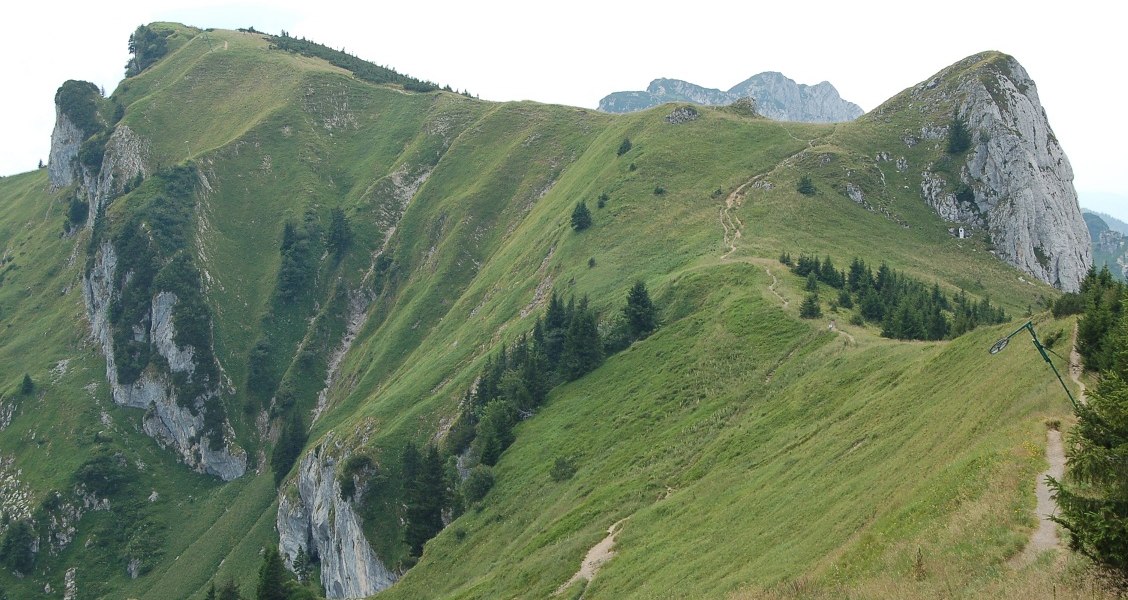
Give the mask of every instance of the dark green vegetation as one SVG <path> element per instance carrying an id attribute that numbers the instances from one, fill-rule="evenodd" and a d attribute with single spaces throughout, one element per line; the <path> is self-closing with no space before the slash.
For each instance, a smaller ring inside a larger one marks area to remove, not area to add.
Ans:
<path id="1" fill-rule="evenodd" d="M 347 70 L 363 81 L 376 84 L 398 84 L 406 90 L 418 92 L 431 92 L 441 88 L 436 84 L 401 74 L 391 68 L 379 66 L 346 53 L 303 38 L 299 39 L 291 37 L 284 31 L 278 36 L 265 36 L 270 40 L 272 47 L 306 56 L 320 58 L 333 65 Z M 450 91 L 449 85 L 445 90 Z"/>
<path id="2" fill-rule="evenodd" d="M 126 77 L 132 77 L 151 66 L 168 52 L 168 38 L 172 31 L 168 29 L 162 29 L 141 25 L 130 36 L 128 42 L 128 50 L 131 56 L 126 66 Z"/>
<path id="3" fill-rule="evenodd" d="M 986 326 L 940 342 L 884 339 L 876 321 L 841 327 L 842 335 L 798 316 L 805 283 L 782 274 L 774 258 L 783 247 L 812 256 L 879 256 L 901 283 L 934 282 L 952 303 L 960 290 L 1013 314 L 1047 305 L 1057 292 L 1022 281 L 975 240 L 958 245 L 919 196 L 919 166 L 948 155 L 942 144 L 905 147 L 902 131 L 950 121 L 950 106 L 927 115 L 896 97 L 875 117 L 835 126 L 776 123 L 730 111 L 702 109 L 694 121 L 671 126 L 661 109 L 620 117 L 536 103 L 490 104 L 448 92 L 411 93 L 403 81 L 373 82 L 343 56 L 284 51 L 259 34 L 152 24 L 166 41 L 166 53 L 101 100 L 90 95 L 102 134 L 125 125 L 145 141 L 145 177 L 61 237 L 75 189 L 52 189 L 43 170 L 0 180 L 0 320 L 0 414 L 12 414 L 0 437 L 0 469 L 16 483 L 3 497 L 0 584 L 14 597 L 33 597 L 76 566 L 81 597 L 157 599 L 278 593 L 276 520 L 278 496 L 295 497 L 299 463 L 316 447 L 329 469 L 339 509 L 355 511 L 380 562 L 406 572 L 387 597 L 548 597 L 574 574 L 585 554 L 619 521 L 615 556 L 585 589 L 585 597 L 762 595 L 777 589 L 856 590 L 860 596 L 1020 596 L 1041 571 L 1006 569 L 1034 525 L 1032 482 L 1042 467 L 1043 418 L 1065 416 L 1061 392 L 1036 354 L 1010 351 L 987 361 L 985 348 L 1014 325 Z M 203 414 L 224 415 L 250 462 L 246 475 L 227 484 L 189 470 L 144 433 L 145 411 L 118 406 L 105 379 L 106 365 L 86 331 L 83 279 L 106 244 L 118 250 L 116 319 L 109 324 L 123 380 L 165 368 L 158 351 L 129 332 L 147 324 L 145 305 L 163 290 L 177 293 L 176 342 L 192 346 L 198 370 L 173 386 Z M 281 586 L 291 598 L 322 589 L 321 557 L 307 551 Z M 570 227 L 576 203 L 599 198 L 603 208 L 582 235 Z M 850 310 L 838 289 L 814 276 L 820 301 Z M 1039 312 L 1038 327 L 1068 332 L 1074 321 Z M 1062 571 L 1047 570 L 1045 589 L 1074 590 Z M 913 168 L 902 172 L 872 156 L 901 152 Z M 756 179 L 773 185 L 747 188 L 743 203 L 726 204 L 729 194 Z M 873 211 L 846 197 L 847 182 L 863 188 Z M 997 67 L 997 54 L 968 65 L 971 75 Z M 794 189 L 802 175 L 819 189 L 811 198 Z M 53 537 L 67 514 L 68 542 Z M 21 392 L 24 373 L 35 383 L 30 395 Z M 90 509 L 85 493 L 110 502 Z M 440 530 L 444 507 L 457 518 Z M 107 157 L 91 151 L 90 170 Z"/>
<path id="4" fill-rule="evenodd" d="M 1128 326 L 1128 321 L 1120 320 L 1105 333 L 1107 347 L 1116 349 L 1096 388 L 1089 393 L 1087 402 L 1076 409 L 1077 425 L 1070 433 L 1068 478 L 1050 483 L 1056 491 L 1061 513 L 1054 519 L 1070 531 L 1070 547 L 1112 570 L 1122 578 L 1128 577 L 1128 475 L 1123 467 L 1128 457 Z"/>
<path id="5" fill-rule="evenodd" d="M 790 270 L 796 275 L 806 277 L 808 294 L 800 308 L 800 316 L 810 319 L 822 316 L 818 293 L 819 282 L 838 291 L 831 310 L 858 308 L 850 322 L 860 324 L 866 322 L 881 325 L 881 336 L 889 338 L 907 340 L 940 340 L 961 335 L 981 325 L 1001 324 L 1007 320 L 1002 307 L 993 306 L 988 298 L 977 300 L 970 298 L 962 289 L 953 297 L 947 296 L 936 282 L 931 286 L 893 270 L 883 261 L 876 273 L 863 261 L 855 256 L 848 270 L 838 271 L 829 256 L 821 260 L 817 257 L 801 255 Z M 779 260 L 784 264 L 792 263 L 790 254 L 785 252 Z"/>
<path id="6" fill-rule="evenodd" d="M 1094 371 L 1107 371 L 1113 368 L 1117 359 L 1116 355 L 1123 346 L 1117 344 L 1115 333 L 1123 320 L 1124 301 L 1128 286 L 1113 277 L 1106 266 L 1099 271 L 1092 268 L 1083 281 L 1078 292 L 1064 294 L 1057 299 L 1052 307 L 1053 315 L 1060 317 L 1077 314 L 1082 315 L 1078 323 L 1077 348 L 1082 358 L 1085 368 Z"/>

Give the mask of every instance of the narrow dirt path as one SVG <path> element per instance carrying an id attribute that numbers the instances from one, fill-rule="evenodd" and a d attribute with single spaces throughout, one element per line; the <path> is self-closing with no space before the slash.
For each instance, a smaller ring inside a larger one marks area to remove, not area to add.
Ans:
<path id="1" fill-rule="evenodd" d="M 1073 341 L 1070 354 L 1070 366 L 1069 370 L 1071 379 L 1079 387 L 1078 401 L 1083 405 L 1087 403 L 1086 398 L 1086 385 L 1080 380 L 1084 370 L 1082 360 L 1077 347 L 1078 324 L 1075 324 L 1072 336 Z"/>
<path id="2" fill-rule="evenodd" d="M 582 579 L 590 582 L 596 575 L 602 565 L 614 557 L 615 553 L 613 548 L 616 534 L 624 520 L 620 520 L 609 527 L 607 536 L 590 549 L 582 562 L 579 570 L 566 582 L 555 591 L 557 595 L 562 593 L 573 584 Z"/>
<path id="3" fill-rule="evenodd" d="M 1047 481 L 1047 476 L 1059 480 L 1064 476 L 1066 461 L 1061 431 L 1056 428 L 1049 428 L 1047 432 L 1046 452 L 1047 470 L 1039 474 L 1036 481 L 1036 496 L 1037 500 L 1035 512 L 1039 519 L 1039 523 L 1022 553 L 1012 559 L 1012 566 L 1019 567 L 1031 563 L 1041 553 L 1048 550 L 1057 550 L 1061 548 L 1061 542 L 1056 523 L 1050 520 L 1050 516 L 1056 514 L 1058 507 Z M 1077 347 L 1077 325 L 1072 331 L 1072 343 L 1069 358 L 1069 373 L 1072 380 L 1079 388 L 1078 401 L 1083 404 L 1086 402 L 1085 393 L 1086 388 L 1081 379 L 1084 369 Z"/>
<path id="4" fill-rule="evenodd" d="M 1061 542 L 1056 524 L 1049 518 L 1059 510 L 1047 481 L 1047 476 L 1060 480 L 1063 476 L 1066 462 L 1061 432 L 1057 429 L 1048 429 L 1046 449 L 1047 470 L 1038 475 L 1036 485 L 1036 496 L 1037 500 L 1035 512 L 1039 519 L 1039 523 L 1023 551 L 1012 560 L 1012 566 L 1017 568 L 1032 563 L 1042 552 L 1061 549 Z"/>
<path id="5" fill-rule="evenodd" d="M 777 297 L 783 304 L 785 308 L 789 305 L 789 300 L 782 296 L 775 288 L 778 283 L 777 279 L 767 266 L 765 266 L 764 269 L 767 274 L 772 278 L 772 282 L 769 286 L 769 291 Z"/>

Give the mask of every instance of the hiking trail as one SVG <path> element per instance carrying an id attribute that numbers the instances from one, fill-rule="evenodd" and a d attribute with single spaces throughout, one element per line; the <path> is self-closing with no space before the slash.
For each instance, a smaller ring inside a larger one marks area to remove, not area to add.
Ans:
<path id="1" fill-rule="evenodd" d="M 615 553 L 613 548 L 616 534 L 620 526 L 625 519 L 615 523 L 608 528 L 608 535 L 602 540 L 590 549 L 582 562 L 579 570 L 566 582 L 554 592 L 558 595 L 562 593 L 573 584 L 581 579 L 590 582 L 596 575 L 602 565 L 614 557 Z"/>

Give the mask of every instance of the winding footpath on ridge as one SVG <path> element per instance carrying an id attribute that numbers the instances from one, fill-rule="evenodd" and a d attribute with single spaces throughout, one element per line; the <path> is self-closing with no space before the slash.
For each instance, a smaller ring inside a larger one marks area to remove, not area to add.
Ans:
<path id="1" fill-rule="evenodd" d="M 1036 492 L 1037 502 L 1035 512 L 1039 519 L 1039 523 L 1022 553 L 1016 556 L 1012 563 L 1016 568 L 1030 563 L 1041 553 L 1048 550 L 1057 550 L 1061 548 L 1061 541 L 1056 524 L 1049 518 L 1057 512 L 1058 507 L 1047 481 L 1047 476 L 1059 480 L 1063 477 L 1066 461 L 1060 428 L 1047 428 L 1046 452 L 1047 470 L 1039 474 L 1036 481 Z M 1073 340 L 1069 360 L 1069 376 L 1079 389 L 1078 399 L 1083 405 L 1085 401 L 1085 386 L 1081 379 L 1083 368 L 1080 355 L 1077 349 L 1077 325 L 1073 331 Z"/>

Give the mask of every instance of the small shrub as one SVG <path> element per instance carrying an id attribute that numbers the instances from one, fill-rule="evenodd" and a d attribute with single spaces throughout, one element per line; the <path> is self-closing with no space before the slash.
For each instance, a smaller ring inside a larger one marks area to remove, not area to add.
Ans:
<path id="1" fill-rule="evenodd" d="M 865 325 L 865 321 L 862 315 L 858 313 L 853 313 L 848 321 L 851 325 L 860 327 Z"/>
<path id="2" fill-rule="evenodd" d="M 605 192 L 600 194 L 598 198 L 597 204 L 597 208 L 604 208 L 606 204 L 609 199 L 609 195 Z"/>
<path id="3" fill-rule="evenodd" d="M 555 482 L 562 482 L 571 479 L 576 472 L 576 467 L 571 459 L 563 457 L 558 457 L 549 471 L 550 478 Z"/>
<path id="4" fill-rule="evenodd" d="M 810 196 L 815 194 L 817 190 L 809 176 L 804 175 L 800 177 L 796 188 L 798 192 L 804 195 Z"/>
<path id="5" fill-rule="evenodd" d="M 779 262 L 784 265 L 789 267 L 793 265 L 793 261 L 792 258 L 788 252 L 783 252 L 779 258 Z"/>
<path id="6" fill-rule="evenodd" d="M 630 151 L 633 147 L 632 143 L 628 138 L 624 138 L 619 147 L 617 151 L 617 156 L 621 156 Z"/>
<path id="7" fill-rule="evenodd" d="M 974 192 L 971 187 L 966 184 L 961 184 L 957 189 L 955 196 L 958 201 L 966 204 L 973 203 L 975 199 Z"/>
<path id="8" fill-rule="evenodd" d="M 628 168 L 630 172 L 636 171 L 637 167 L 635 163 L 630 163 L 629 167 Z"/>
<path id="9" fill-rule="evenodd" d="M 955 115 L 949 127 L 949 135 L 947 152 L 954 155 L 964 153 L 970 148 L 972 140 L 971 134 L 964 122 Z"/>
<path id="10" fill-rule="evenodd" d="M 666 193 L 666 189 L 663 186 L 659 185 L 654 188 L 654 195 L 663 195 Z"/>
<path id="11" fill-rule="evenodd" d="M 712 194 L 712 198 L 717 198 L 721 197 L 723 194 L 722 188 L 718 187 Z"/>
<path id="12" fill-rule="evenodd" d="M 1055 318 L 1060 318 L 1070 315 L 1079 314 L 1085 311 L 1085 299 L 1081 294 L 1074 292 L 1068 292 L 1059 297 L 1052 305 L 1051 312 Z"/>
<path id="13" fill-rule="evenodd" d="M 494 477 L 490 468 L 484 465 L 478 465 L 473 468 L 461 486 L 462 495 L 468 504 L 472 504 L 478 502 L 484 498 L 492 488 L 495 482 Z"/>
<path id="14" fill-rule="evenodd" d="M 596 261 L 594 257 L 590 257 L 588 261 L 588 268 L 594 268 L 596 265 Z"/>

